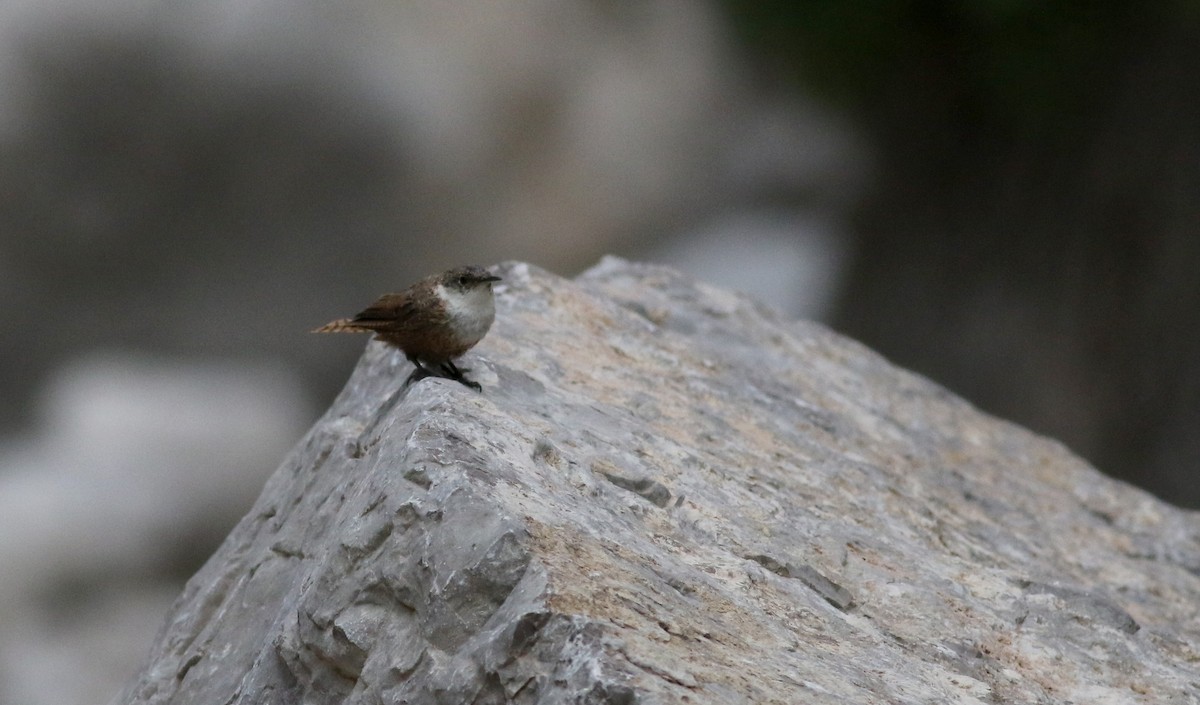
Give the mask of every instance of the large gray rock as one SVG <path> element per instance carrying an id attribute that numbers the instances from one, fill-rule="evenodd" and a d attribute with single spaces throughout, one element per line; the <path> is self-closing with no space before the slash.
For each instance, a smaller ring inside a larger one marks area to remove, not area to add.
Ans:
<path id="1" fill-rule="evenodd" d="M 696 283 L 672 271 L 608 260 L 572 283 L 519 263 L 503 267 L 496 328 L 467 359 L 484 393 L 436 378 L 397 392 L 408 371 L 401 355 L 372 342 L 342 395 L 267 484 L 255 507 L 185 589 L 140 674 L 118 701 L 128 703 L 1200 703 L 1200 520 L 1100 474 L 1056 443 L 980 413 L 941 388 L 816 325 L 786 321 L 741 296 Z"/>

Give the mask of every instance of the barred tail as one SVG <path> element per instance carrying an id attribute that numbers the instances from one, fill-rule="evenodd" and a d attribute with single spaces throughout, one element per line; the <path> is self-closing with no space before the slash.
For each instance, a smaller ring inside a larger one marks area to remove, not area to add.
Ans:
<path id="1" fill-rule="evenodd" d="M 352 319 L 347 318 L 332 321 L 322 326 L 311 331 L 313 333 L 356 333 L 373 332 L 369 329 L 355 324 Z"/>

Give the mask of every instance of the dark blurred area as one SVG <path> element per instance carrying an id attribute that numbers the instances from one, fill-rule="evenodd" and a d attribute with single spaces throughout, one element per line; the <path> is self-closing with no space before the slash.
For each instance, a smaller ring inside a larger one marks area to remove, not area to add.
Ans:
<path id="1" fill-rule="evenodd" d="M 1198 191 L 1200 174 L 1200 10 L 1194 3 L 874 2 L 519 0 L 481 4 L 357 2 L 81 3 L 0 5 L 0 391 L 0 695 L 0 704 L 87 703 L 129 675 L 172 597 L 254 498 L 264 479 L 346 380 L 364 340 L 308 336 L 311 328 L 448 265 L 519 259 L 571 276 L 607 253 L 673 263 L 715 284 L 746 290 L 792 315 L 819 318 L 999 415 L 1060 439 L 1103 469 L 1185 506 L 1200 506 L 1200 486 L 1190 478 L 1200 456 L 1200 384 Z"/>
<path id="2" fill-rule="evenodd" d="M 852 252 L 831 324 L 898 362 L 931 377 L 987 410 L 1061 440 L 1102 469 L 1183 506 L 1200 507 L 1200 276 L 1200 6 L 1193 2 L 1147 4 L 1132 2 L 1083 3 L 924 1 L 850 2 L 729 2 L 730 17 L 766 75 L 811 91 L 838 105 L 870 143 L 877 169 L 851 219 Z"/>
<path id="3" fill-rule="evenodd" d="M 398 135 L 380 104 L 344 70 L 311 70 L 281 62 L 265 70 L 252 52 L 200 57 L 166 37 L 148 32 L 104 32 L 81 28 L 70 34 L 34 36 L 24 41 L 20 55 L 26 87 L 12 138 L 0 142 L 0 219 L 7 235 L 1 242 L 5 306 L 0 309 L 0 325 L 8 333 L 0 352 L 0 421 L 9 426 L 29 422 L 28 403 L 47 372 L 88 348 L 126 347 L 186 358 L 258 355 L 310 372 L 309 379 L 323 398 L 334 392 L 338 372 L 351 364 L 356 351 L 311 345 L 302 336 L 305 325 L 391 280 L 404 255 L 397 233 L 412 232 L 411 205 L 403 188 L 405 163 Z"/>

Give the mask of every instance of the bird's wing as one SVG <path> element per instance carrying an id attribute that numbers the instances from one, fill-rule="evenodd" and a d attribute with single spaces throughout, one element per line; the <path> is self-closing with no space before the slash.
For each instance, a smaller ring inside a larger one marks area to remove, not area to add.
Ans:
<path id="1" fill-rule="evenodd" d="M 407 324 L 416 314 L 416 308 L 409 297 L 403 294 L 385 294 L 370 306 L 354 316 L 352 323 L 363 328 L 372 329 L 391 329 L 404 328 Z"/>

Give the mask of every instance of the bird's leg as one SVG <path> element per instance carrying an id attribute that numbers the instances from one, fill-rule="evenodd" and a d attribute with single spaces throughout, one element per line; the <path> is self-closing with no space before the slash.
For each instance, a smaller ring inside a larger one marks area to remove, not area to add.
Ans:
<path id="1" fill-rule="evenodd" d="M 431 372 L 424 367 L 418 366 L 406 379 L 403 386 L 406 387 L 415 382 L 430 376 L 433 376 Z"/>
<path id="2" fill-rule="evenodd" d="M 471 370 L 464 368 L 458 368 L 452 361 L 448 360 L 440 364 L 441 369 L 447 373 L 451 378 L 456 379 L 460 378 L 463 375 Z"/>
<path id="3" fill-rule="evenodd" d="M 430 376 L 435 376 L 435 373 L 423 366 L 417 358 L 410 356 L 407 359 L 413 364 L 415 368 L 406 379 L 403 386 L 406 387 L 415 382 Z"/>
<path id="4" fill-rule="evenodd" d="M 463 376 L 467 370 L 458 368 L 451 360 L 440 363 L 433 369 L 426 367 L 415 357 L 408 357 L 409 361 L 413 364 L 415 368 L 405 381 L 404 388 L 415 382 L 428 377 L 442 377 L 454 380 L 478 392 L 482 391 L 481 385 Z"/>
<path id="5" fill-rule="evenodd" d="M 447 360 L 439 365 L 440 369 L 447 374 L 448 377 L 478 392 L 482 391 L 481 385 L 465 377 L 465 372 L 470 370 L 458 368 L 452 361 Z"/>

